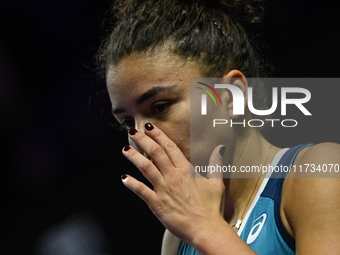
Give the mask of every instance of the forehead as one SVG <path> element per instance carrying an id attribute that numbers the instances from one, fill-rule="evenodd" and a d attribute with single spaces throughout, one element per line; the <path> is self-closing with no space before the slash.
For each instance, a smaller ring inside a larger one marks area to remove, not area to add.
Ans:
<path id="1" fill-rule="evenodd" d="M 175 85 L 190 84 L 190 78 L 195 78 L 200 77 L 200 72 L 197 63 L 188 60 L 186 61 L 180 57 L 167 51 L 158 50 L 151 53 L 133 53 L 121 61 L 118 66 L 112 66 L 107 73 L 107 84 L 112 103 L 114 103 L 124 95 L 126 97 L 128 92 L 129 98 L 132 98 L 155 86 L 166 85 Z"/>
<path id="2" fill-rule="evenodd" d="M 163 79 L 171 74 L 174 70 L 171 72 L 167 66 L 174 67 L 174 61 L 164 54 L 155 54 L 151 55 L 144 53 L 133 53 L 121 61 L 118 66 L 111 66 L 108 72 L 107 79 L 108 86 L 114 86 L 118 84 L 127 83 L 135 83 L 146 78 L 152 78 L 158 80 Z"/>

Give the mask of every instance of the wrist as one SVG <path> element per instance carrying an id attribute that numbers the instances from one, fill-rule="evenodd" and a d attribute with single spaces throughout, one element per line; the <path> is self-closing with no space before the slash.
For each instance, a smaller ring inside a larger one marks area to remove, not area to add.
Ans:
<path id="1" fill-rule="evenodd" d="M 200 255 L 204 255 L 217 254 L 221 255 L 236 254 L 256 254 L 249 247 L 237 234 L 222 217 L 217 217 L 213 222 L 209 222 L 209 225 L 201 227 L 197 232 L 192 240 L 191 244 Z"/>
<path id="2" fill-rule="evenodd" d="M 227 237 L 229 230 L 233 231 L 225 220 L 221 217 L 215 217 L 213 221 L 208 221 L 207 223 L 199 225 L 190 243 L 190 245 L 194 247 L 200 254 L 218 254 L 212 251 L 216 251 L 216 249 L 222 240 L 223 243 L 224 238 L 228 238 Z"/>

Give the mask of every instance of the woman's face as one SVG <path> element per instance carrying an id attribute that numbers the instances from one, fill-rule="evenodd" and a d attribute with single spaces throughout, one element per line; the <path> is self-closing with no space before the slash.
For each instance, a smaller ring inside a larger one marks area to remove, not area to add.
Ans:
<path id="1" fill-rule="evenodd" d="M 144 127 L 145 123 L 149 122 L 155 125 L 163 131 L 170 139 L 176 143 L 188 160 L 190 160 L 190 78 L 197 78 L 202 76 L 196 63 L 189 61 L 184 61 L 179 57 L 166 51 L 158 51 L 152 54 L 134 53 L 122 60 L 118 66 L 112 68 L 108 71 L 107 80 L 108 89 L 115 118 L 124 126 L 128 129 L 134 127 L 140 132 L 144 132 Z M 210 152 L 198 153 L 206 161 L 215 146 L 221 143 L 221 137 L 215 134 L 215 138 L 210 139 L 212 146 L 205 144 L 195 146 L 195 149 L 204 148 Z M 202 134 L 207 125 L 198 122 L 194 125 L 202 125 Z M 138 148 L 132 141 L 129 141 L 131 145 Z"/>

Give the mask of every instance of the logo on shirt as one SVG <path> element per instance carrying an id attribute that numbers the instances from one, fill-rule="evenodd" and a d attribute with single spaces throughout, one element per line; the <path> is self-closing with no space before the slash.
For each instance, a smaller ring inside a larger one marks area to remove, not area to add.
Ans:
<path id="1" fill-rule="evenodd" d="M 267 215 L 268 214 L 264 213 L 256 219 L 253 223 L 253 226 L 250 232 L 246 241 L 247 244 L 250 244 L 254 242 L 260 233 L 263 227 L 267 217 Z"/>

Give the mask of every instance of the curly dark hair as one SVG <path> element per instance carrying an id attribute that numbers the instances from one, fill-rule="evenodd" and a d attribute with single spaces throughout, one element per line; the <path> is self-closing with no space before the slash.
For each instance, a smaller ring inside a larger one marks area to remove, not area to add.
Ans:
<path id="1" fill-rule="evenodd" d="M 117 66 L 123 58 L 127 57 L 132 53 L 152 53 L 156 47 L 169 46 L 168 50 L 186 60 L 196 61 L 203 76 L 207 78 L 221 78 L 226 73 L 234 69 L 240 70 L 248 78 L 256 78 L 265 77 L 264 68 L 254 50 L 248 34 L 243 27 L 259 21 L 263 13 L 261 5 L 264 0 L 139 0 L 117 0 L 113 6 L 114 18 L 115 23 L 112 31 L 103 41 L 97 55 L 98 73 L 105 78 L 110 66 Z M 268 108 L 270 99 L 267 86 L 261 81 L 253 79 L 247 83 L 254 88 L 253 95 L 253 105 L 259 110 Z M 257 117 L 264 119 L 265 115 Z"/>
<path id="2" fill-rule="evenodd" d="M 100 69 L 104 75 L 111 65 L 118 65 L 121 60 L 134 52 L 146 52 L 170 42 L 172 52 L 186 59 L 197 61 L 200 65 L 202 74 L 206 77 L 222 77 L 227 70 L 238 69 L 247 77 L 261 77 L 261 66 L 245 31 L 240 23 L 246 21 L 254 23 L 258 21 L 262 13 L 262 9 L 258 6 L 254 8 L 254 3 L 258 4 L 262 0 L 254 1 L 251 6 L 248 0 L 231 0 L 223 1 L 201 0 L 196 1 L 190 0 L 126 0 L 116 2 L 113 8 L 116 20 L 116 24 L 111 34 L 104 40 L 97 56 Z"/>

